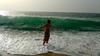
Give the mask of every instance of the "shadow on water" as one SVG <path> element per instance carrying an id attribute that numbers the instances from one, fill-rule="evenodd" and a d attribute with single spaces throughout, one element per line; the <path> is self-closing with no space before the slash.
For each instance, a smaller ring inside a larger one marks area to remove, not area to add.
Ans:
<path id="1" fill-rule="evenodd" d="M 33 39 L 37 41 L 38 41 L 43 39 Z"/>

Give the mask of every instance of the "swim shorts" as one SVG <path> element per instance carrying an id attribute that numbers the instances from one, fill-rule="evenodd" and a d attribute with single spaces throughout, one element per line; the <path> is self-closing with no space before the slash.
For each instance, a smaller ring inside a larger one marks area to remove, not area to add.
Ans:
<path id="1" fill-rule="evenodd" d="M 44 38 L 49 38 L 50 37 L 50 33 L 45 33 Z"/>

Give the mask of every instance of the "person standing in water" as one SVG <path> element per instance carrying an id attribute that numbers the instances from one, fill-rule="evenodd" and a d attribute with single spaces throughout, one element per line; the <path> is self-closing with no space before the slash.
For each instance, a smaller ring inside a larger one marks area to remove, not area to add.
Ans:
<path id="1" fill-rule="evenodd" d="M 50 28 L 56 28 L 56 27 L 51 25 L 51 21 L 49 19 L 46 24 L 45 24 L 39 28 L 38 29 L 44 28 L 44 32 L 45 32 L 43 41 L 43 45 L 45 45 L 45 43 L 48 43 L 50 36 Z"/>

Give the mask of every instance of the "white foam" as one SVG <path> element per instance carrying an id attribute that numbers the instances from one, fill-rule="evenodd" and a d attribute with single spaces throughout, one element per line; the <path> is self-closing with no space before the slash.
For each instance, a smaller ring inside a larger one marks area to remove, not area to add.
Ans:
<path id="1" fill-rule="evenodd" d="M 47 46 L 37 46 L 36 49 L 36 51 L 39 53 L 37 54 L 46 53 L 48 52 Z"/>
<path id="2" fill-rule="evenodd" d="M 49 51 L 57 53 L 68 54 L 72 56 L 99 56 L 100 54 L 99 55 L 100 51 L 100 32 L 73 32 L 75 31 L 71 32 L 51 32 L 50 41 L 49 39 L 49 44 L 44 46 L 42 45 L 43 40 L 42 40 L 44 35 L 43 34 L 45 33 L 41 32 L 37 32 L 33 31 L 34 32 L 26 31 L 11 30 L 7 30 L 9 31 L 0 32 L 0 49 L 7 51 L 8 53 L 15 54 L 21 54 L 30 55 L 34 55 L 43 53 L 47 53 Z"/>

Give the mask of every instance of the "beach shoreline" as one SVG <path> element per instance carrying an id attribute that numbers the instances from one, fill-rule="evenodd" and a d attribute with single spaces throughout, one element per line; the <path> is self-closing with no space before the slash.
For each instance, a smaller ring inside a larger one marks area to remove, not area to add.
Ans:
<path id="1" fill-rule="evenodd" d="M 12 54 L 8 53 L 5 51 L 0 50 L 0 56 L 70 56 L 65 54 L 61 54 L 50 52 L 41 54 L 33 55 L 29 55 L 17 54 Z"/>

